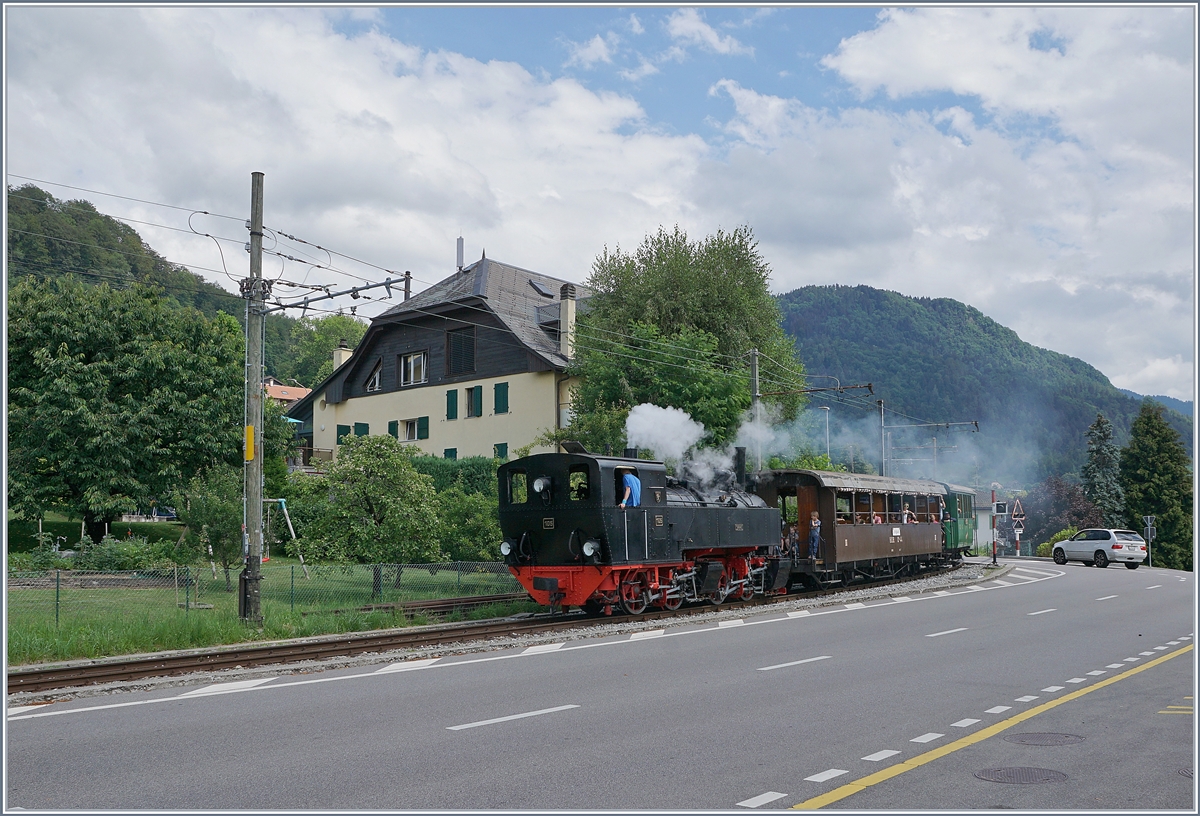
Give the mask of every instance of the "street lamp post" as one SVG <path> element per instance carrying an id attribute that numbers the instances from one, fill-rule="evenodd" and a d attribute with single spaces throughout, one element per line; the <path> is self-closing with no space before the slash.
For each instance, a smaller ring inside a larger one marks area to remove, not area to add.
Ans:
<path id="1" fill-rule="evenodd" d="M 821 410 L 825 411 L 826 449 L 826 454 L 827 460 L 830 460 L 829 424 L 830 408 L 829 406 L 821 406 Z"/>

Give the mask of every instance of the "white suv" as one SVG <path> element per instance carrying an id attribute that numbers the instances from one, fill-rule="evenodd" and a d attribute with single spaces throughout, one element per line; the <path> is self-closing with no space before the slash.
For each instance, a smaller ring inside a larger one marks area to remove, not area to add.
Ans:
<path id="1" fill-rule="evenodd" d="M 1080 561 L 1088 566 L 1107 567 L 1110 562 L 1118 561 L 1123 562 L 1128 569 L 1136 569 L 1147 556 L 1147 546 L 1141 535 L 1135 531 L 1112 529 L 1088 529 L 1077 532 L 1074 536 L 1055 545 L 1053 551 L 1053 561 L 1061 566 L 1069 561 Z"/>

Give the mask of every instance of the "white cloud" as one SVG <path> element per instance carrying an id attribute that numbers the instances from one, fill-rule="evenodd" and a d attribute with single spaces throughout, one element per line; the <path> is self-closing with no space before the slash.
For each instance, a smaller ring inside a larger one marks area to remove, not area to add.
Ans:
<path id="1" fill-rule="evenodd" d="M 646 59 L 642 58 L 637 68 L 629 69 L 623 69 L 618 72 L 619 76 L 624 79 L 630 81 L 635 82 L 649 76 L 659 73 L 659 69 L 653 64 Z"/>
<path id="2" fill-rule="evenodd" d="M 26 8 L 7 9 L 7 167 L 10 172 L 236 216 L 234 220 L 205 219 L 197 228 L 236 240 L 224 254 L 235 278 L 245 276 L 244 227 L 250 172 L 266 172 L 266 224 L 430 282 L 453 270 L 455 236 L 463 232 L 471 259 L 480 253 L 572 280 L 583 280 L 602 245 L 632 247 L 657 226 L 679 224 L 694 235 L 745 223 L 753 226 L 780 292 L 811 283 L 864 283 L 920 296 L 948 296 L 970 303 L 1038 345 L 1082 357 L 1126 388 L 1187 398 L 1192 388 L 1193 231 L 1192 111 L 1190 40 L 1181 47 L 1176 9 L 945 10 L 886 13 L 876 30 L 845 40 L 826 65 L 867 93 L 880 89 L 896 96 L 949 89 L 981 100 L 984 116 L 968 101 L 939 110 L 894 113 L 865 106 L 820 111 L 799 100 L 764 94 L 730 77 L 714 83 L 709 93 L 731 100 L 735 113 L 721 124 L 721 153 L 698 136 L 666 134 L 629 95 L 592 91 L 573 79 L 536 76 L 515 63 L 423 50 L 372 30 L 349 36 L 334 29 L 335 14 L 297 8 Z M 221 259 L 210 240 L 138 226 L 155 248 L 178 262 L 220 269 Z M 60 197 L 89 197 L 104 211 L 184 227 L 182 214 L 50 187 Z M 692 9 L 672 13 L 680 32 L 674 48 L 711 47 L 696 21 L 732 54 L 742 45 L 716 35 Z M 1058 130 L 1017 126 L 1029 115 L 1047 118 Z M 314 269 L 309 282 L 347 283 Z M 627 80 L 656 71 L 644 58 Z M 303 277 L 306 268 L 287 263 L 287 278 Z M 1062 51 L 1031 48 L 1048 36 Z"/>
<path id="3" fill-rule="evenodd" d="M 588 69 L 599 62 L 612 63 L 612 50 L 616 43 L 615 35 L 610 32 L 608 40 L 598 34 L 586 43 L 578 43 L 570 42 L 571 55 L 565 64 L 566 66 L 579 65 Z"/>
<path id="4" fill-rule="evenodd" d="M 642 34 L 645 30 L 636 14 L 631 13 L 628 22 L 628 26 L 631 32 L 636 35 Z"/>
<path id="5" fill-rule="evenodd" d="M 743 45 L 731 35 L 722 36 L 702 19 L 696 9 L 684 8 L 673 12 L 667 20 L 667 31 L 676 42 L 677 46 L 681 44 L 697 46 L 717 54 L 736 55 L 744 54 L 753 55 L 755 49 Z"/>

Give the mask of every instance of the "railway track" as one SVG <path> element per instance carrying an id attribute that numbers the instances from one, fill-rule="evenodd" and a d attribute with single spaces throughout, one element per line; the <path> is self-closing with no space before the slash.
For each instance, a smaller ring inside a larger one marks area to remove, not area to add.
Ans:
<path id="1" fill-rule="evenodd" d="M 685 607 L 675 611 L 649 611 L 636 617 L 591 618 L 576 614 L 563 616 L 539 615 L 532 618 L 435 625 L 405 629 L 315 637 L 302 640 L 225 647 L 209 650 L 131 658 L 116 658 L 56 667 L 11 668 L 7 675 L 7 693 L 46 691 L 121 681 L 180 675 L 196 672 L 300 662 L 485 639 L 589 627 L 600 623 L 685 617 L 721 609 L 736 609 L 769 605 L 780 602 L 834 595 L 851 589 L 874 588 L 903 583 L 932 575 L 928 572 L 912 577 L 877 581 L 866 584 L 727 602 L 717 607 L 707 604 Z M 524 595 L 450 599 L 439 602 L 420 602 L 425 612 L 459 608 L 473 602 L 520 599 Z"/>

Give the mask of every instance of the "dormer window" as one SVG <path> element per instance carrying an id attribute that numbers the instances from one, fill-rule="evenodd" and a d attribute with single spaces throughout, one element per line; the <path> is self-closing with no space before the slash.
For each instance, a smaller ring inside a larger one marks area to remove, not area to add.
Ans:
<path id="1" fill-rule="evenodd" d="M 380 391 L 381 388 L 382 359 L 375 364 L 375 365 L 365 384 L 365 390 L 369 393 Z"/>
<path id="2" fill-rule="evenodd" d="M 423 351 L 400 356 L 400 379 L 402 387 L 423 383 L 427 381 L 426 368 L 426 353 Z"/>

